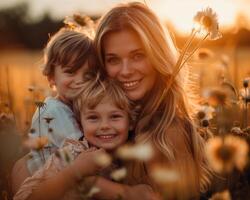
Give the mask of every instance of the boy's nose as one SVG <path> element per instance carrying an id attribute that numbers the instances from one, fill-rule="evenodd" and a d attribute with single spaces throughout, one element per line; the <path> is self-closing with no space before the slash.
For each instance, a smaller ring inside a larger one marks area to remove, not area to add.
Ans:
<path id="1" fill-rule="evenodd" d="M 76 76 L 74 80 L 74 81 L 76 85 L 79 85 L 83 84 L 83 76 L 84 75 L 80 74 Z"/>
<path id="2" fill-rule="evenodd" d="M 110 129 L 110 126 L 108 120 L 102 120 L 100 126 L 100 130 L 104 130 L 102 131 Z"/>

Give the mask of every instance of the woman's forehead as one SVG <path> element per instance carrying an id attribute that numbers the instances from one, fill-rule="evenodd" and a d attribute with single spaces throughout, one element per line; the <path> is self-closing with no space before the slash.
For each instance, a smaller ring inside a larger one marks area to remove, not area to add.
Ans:
<path id="1" fill-rule="evenodd" d="M 113 32 L 107 33 L 103 39 L 103 47 L 106 55 L 107 54 L 114 54 L 118 52 L 124 52 L 122 51 L 131 52 L 141 50 L 143 49 L 143 46 L 141 41 L 138 35 L 134 31 L 127 29 L 117 32 Z"/>

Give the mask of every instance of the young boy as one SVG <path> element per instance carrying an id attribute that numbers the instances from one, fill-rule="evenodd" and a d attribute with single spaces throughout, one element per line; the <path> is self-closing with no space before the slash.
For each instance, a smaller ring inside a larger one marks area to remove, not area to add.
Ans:
<path id="1" fill-rule="evenodd" d="M 57 97 L 46 97 L 44 104 L 37 109 L 32 119 L 31 129 L 33 133 L 29 135 L 32 138 L 37 138 L 41 136 L 47 136 L 50 142 L 40 150 L 32 150 L 30 154 L 30 158 L 27 162 L 27 166 L 31 174 L 32 174 L 43 165 L 52 152 L 61 146 L 65 139 L 65 138 L 78 139 L 82 136 L 82 132 L 72 110 L 72 100 L 80 91 L 83 81 L 83 76 L 85 72 L 90 66 L 94 58 L 92 40 L 84 33 L 66 28 L 62 28 L 51 38 L 45 49 L 44 58 L 45 62 L 44 64 L 43 73 L 47 78 L 51 87 L 55 88 L 57 92 Z"/>
<path id="2" fill-rule="evenodd" d="M 66 28 L 62 28 L 51 38 L 46 47 L 44 53 L 44 63 L 43 74 L 47 77 L 49 84 L 57 90 L 57 97 L 46 97 L 44 104 L 41 104 L 34 114 L 31 127 L 32 133 L 28 134 L 31 141 L 38 141 L 41 135 L 49 138 L 49 144 L 37 151 L 33 150 L 27 155 L 17 161 L 12 170 L 12 185 L 13 193 L 15 193 L 24 179 L 31 175 L 42 166 L 43 166 L 47 158 L 58 148 L 63 144 L 65 138 L 69 138 L 78 140 L 83 134 L 72 110 L 72 99 L 79 93 L 83 80 L 83 76 L 86 70 L 92 69 L 95 65 L 95 61 L 92 40 L 87 33 Z"/>
<path id="3" fill-rule="evenodd" d="M 110 80 L 99 81 L 101 80 L 88 80 L 83 85 L 83 91 L 75 102 L 75 109 L 80 115 L 80 119 L 84 134 L 84 141 L 68 140 L 61 151 L 66 148 L 71 156 L 67 156 L 68 158 L 73 157 L 71 163 L 67 164 L 58 153 L 51 156 L 47 161 L 44 167 L 39 170 L 31 177 L 26 179 L 14 198 L 14 200 L 35 199 L 39 198 L 45 194 L 44 199 L 78 199 L 79 195 L 82 195 L 76 189 L 80 179 L 81 180 L 85 177 L 97 175 L 101 168 L 95 161 L 96 158 L 100 152 L 104 153 L 103 149 L 109 152 L 111 152 L 126 142 L 128 138 L 128 134 L 132 123 L 132 117 L 129 101 L 122 89 L 118 84 Z"/>

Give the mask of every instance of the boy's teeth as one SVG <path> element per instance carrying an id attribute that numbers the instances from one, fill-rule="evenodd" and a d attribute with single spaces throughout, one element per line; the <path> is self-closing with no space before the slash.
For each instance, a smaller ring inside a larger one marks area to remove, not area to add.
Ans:
<path id="1" fill-rule="evenodd" d="M 114 135 L 99 135 L 98 137 L 102 138 L 103 139 L 109 139 L 114 137 Z"/>
<path id="2" fill-rule="evenodd" d="M 123 83 L 124 87 L 128 87 L 127 88 L 135 86 L 139 81 L 131 81 L 133 82 L 129 82 Z"/>

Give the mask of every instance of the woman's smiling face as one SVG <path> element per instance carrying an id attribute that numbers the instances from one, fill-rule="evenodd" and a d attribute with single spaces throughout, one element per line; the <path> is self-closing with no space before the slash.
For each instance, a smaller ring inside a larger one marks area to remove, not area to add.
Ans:
<path id="1" fill-rule="evenodd" d="M 156 72 L 149 59 L 144 49 L 141 41 L 137 34 L 134 31 L 127 29 L 121 31 L 108 33 L 103 39 L 104 61 L 106 70 L 108 74 L 111 78 L 117 79 L 121 83 L 124 90 L 130 99 L 135 101 L 143 99 L 147 93 L 149 93 L 153 87 L 156 81 Z"/>

